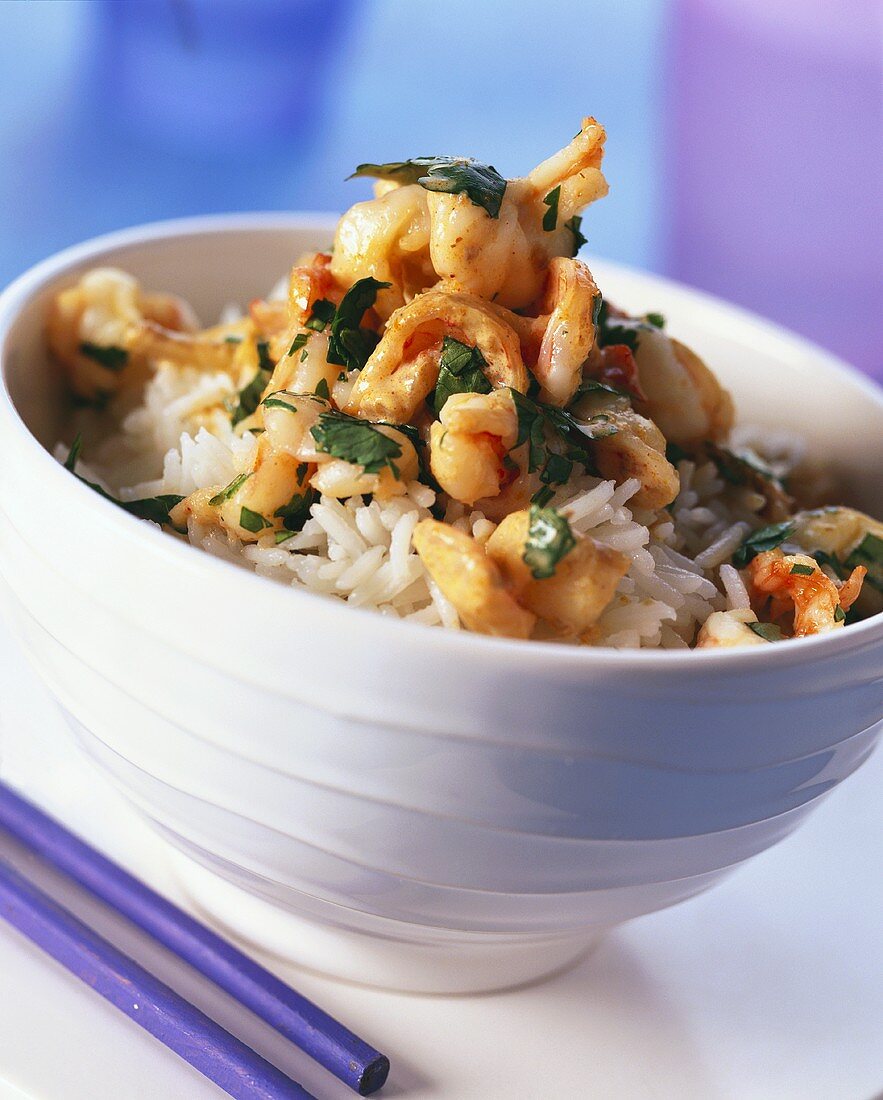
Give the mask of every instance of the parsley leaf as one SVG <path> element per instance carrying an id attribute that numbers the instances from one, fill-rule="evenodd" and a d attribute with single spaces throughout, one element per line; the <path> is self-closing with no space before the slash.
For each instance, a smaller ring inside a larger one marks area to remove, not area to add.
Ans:
<path id="1" fill-rule="evenodd" d="M 561 188 L 559 183 L 543 200 L 543 204 L 549 208 L 545 213 L 542 220 L 542 226 L 545 231 L 555 231 L 557 224 L 558 210 Z"/>
<path id="2" fill-rule="evenodd" d="M 309 319 L 305 322 L 305 327 L 318 332 L 322 332 L 329 322 L 333 320 L 335 313 L 335 306 L 329 299 L 318 299 L 313 304 L 311 315 Z"/>
<path id="3" fill-rule="evenodd" d="M 810 576 L 815 573 L 815 569 L 811 566 L 801 563 L 795 563 L 789 572 L 794 575 L 801 575 Z"/>
<path id="4" fill-rule="evenodd" d="M 234 427 L 255 412 L 261 402 L 261 396 L 271 377 L 274 369 L 274 365 L 269 353 L 269 344 L 265 341 L 257 341 L 256 346 L 258 357 L 258 370 L 252 379 L 238 394 L 231 413 L 231 423 Z"/>
<path id="5" fill-rule="evenodd" d="M 587 239 L 581 231 L 582 217 L 578 215 L 573 215 L 568 221 L 564 223 L 566 228 L 570 230 L 573 236 L 572 256 L 575 257 L 583 245 L 587 243 Z"/>
<path id="6" fill-rule="evenodd" d="M 327 362 L 350 369 L 362 369 L 380 337 L 373 330 L 360 327 L 364 312 L 375 304 L 378 291 L 392 284 L 376 280 L 372 277 L 366 277 L 353 284 L 343 297 L 332 317 Z"/>
<path id="7" fill-rule="evenodd" d="M 839 603 L 834 610 L 833 617 L 835 622 L 840 622 L 844 621 L 846 617 L 845 613 Z"/>
<path id="8" fill-rule="evenodd" d="M 145 519 L 166 526 L 171 526 L 170 513 L 184 498 L 178 495 L 168 494 L 132 501 L 122 501 L 106 491 L 99 485 L 77 474 L 75 468 L 82 449 L 82 437 L 78 434 L 64 463 L 64 467 L 73 474 L 77 479 L 107 500 L 140 519 Z"/>
<path id="9" fill-rule="evenodd" d="M 287 353 L 288 357 L 293 357 L 297 351 L 305 347 L 309 338 L 308 334 L 304 333 L 299 333 L 294 339 Z"/>
<path id="10" fill-rule="evenodd" d="M 493 218 L 497 218 L 508 182 L 491 166 L 485 165 L 470 158 L 439 156 L 413 158 L 409 160 L 382 164 L 363 163 L 358 166 L 352 176 L 365 176 L 392 180 L 401 184 L 418 183 L 427 190 L 449 193 L 465 193 L 472 203 L 482 207 Z"/>
<path id="11" fill-rule="evenodd" d="M 658 312 L 650 312 L 645 315 L 645 320 L 651 325 L 659 329 L 664 329 L 666 322 L 665 316 Z"/>
<path id="12" fill-rule="evenodd" d="M 330 393 L 328 383 L 324 377 L 319 380 L 314 391 L 317 396 L 327 401 L 330 399 Z"/>
<path id="13" fill-rule="evenodd" d="M 752 622 L 747 624 L 752 631 L 767 642 L 781 641 L 783 637 L 781 629 L 775 624 L 759 622 Z"/>
<path id="14" fill-rule="evenodd" d="M 310 508 L 317 498 L 317 493 L 310 486 L 305 486 L 303 493 L 294 493 L 290 501 L 285 505 L 274 511 L 274 517 L 282 519 L 285 531 L 293 534 L 300 531 L 310 516 Z M 284 540 L 277 539 L 277 543 Z"/>
<path id="15" fill-rule="evenodd" d="M 522 557 L 536 580 L 546 579 L 554 575 L 558 564 L 577 544 L 566 517 L 553 508 L 543 508 L 534 503 L 530 507 L 528 535 Z"/>
<path id="16" fill-rule="evenodd" d="M 485 374 L 487 364 L 479 348 L 469 346 L 449 336 L 444 336 L 438 378 L 433 400 L 436 415 L 440 414 L 449 397 L 457 393 L 491 393 L 492 387 Z"/>
<path id="17" fill-rule="evenodd" d="M 264 529 L 272 527 L 272 524 L 261 514 L 243 506 L 241 509 L 239 522 L 241 527 L 250 532 L 256 534 Z"/>
<path id="18" fill-rule="evenodd" d="M 868 584 L 883 592 L 883 539 L 873 534 L 868 532 L 859 544 L 854 548 L 845 561 L 846 568 L 851 569 L 858 565 L 864 565 L 868 570 L 866 578 Z"/>
<path id="19" fill-rule="evenodd" d="M 252 476 L 251 473 L 242 473 L 233 479 L 227 486 L 212 497 L 209 501 L 210 505 L 216 507 L 224 503 L 232 497 L 245 482 Z"/>
<path id="20" fill-rule="evenodd" d="M 792 535 L 795 530 L 795 524 L 787 521 L 760 528 L 748 535 L 734 553 L 732 557 L 733 563 L 737 568 L 743 568 L 758 554 L 775 548 Z"/>
<path id="21" fill-rule="evenodd" d="M 108 370 L 117 373 L 123 370 L 128 361 L 128 350 L 115 346 L 103 346 L 88 342 L 82 342 L 79 346 L 79 352 Z"/>
<path id="22" fill-rule="evenodd" d="M 377 473 L 387 465 L 397 475 L 393 460 L 400 457 L 402 453 L 400 444 L 382 432 L 375 424 L 338 411 L 328 411 L 321 414 L 318 421 L 310 430 L 319 450 L 363 467 L 366 473 Z"/>
<path id="23" fill-rule="evenodd" d="M 555 406 L 544 404 L 514 390 L 510 390 L 518 418 L 518 434 L 515 447 L 528 443 L 528 472 L 533 472 L 542 467 L 550 481 L 556 471 L 563 471 L 562 457 L 581 464 L 588 472 L 594 472 L 594 466 L 590 455 L 585 446 L 586 439 L 600 439 L 615 434 L 617 430 L 605 414 L 598 414 L 586 422 L 577 421 L 570 413 Z M 547 442 L 547 428 L 564 446 L 563 455 L 553 458 L 559 452 L 551 450 Z"/>

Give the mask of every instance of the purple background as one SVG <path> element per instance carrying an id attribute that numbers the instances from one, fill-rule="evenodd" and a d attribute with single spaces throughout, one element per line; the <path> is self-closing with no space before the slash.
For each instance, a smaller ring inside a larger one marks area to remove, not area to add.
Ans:
<path id="1" fill-rule="evenodd" d="M 433 152 L 467 152 L 496 165 L 504 174 L 517 175 L 567 141 L 582 113 L 594 113 L 609 129 L 606 169 L 612 194 L 589 212 L 584 226 L 591 251 L 698 285 L 809 335 L 876 376 L 883 378 L 881 272 L 882 5 L 876 0 L 565 0 L 484 5 L 468 0 L 105 0 L 29 3 L 6 0 L 0 14 L 0 284 L 57 248 L 108 229 L 176 215 L 245 209 L 341 209 L 367 192 L 364 182 L 343 182 L 356 163 Z"/>

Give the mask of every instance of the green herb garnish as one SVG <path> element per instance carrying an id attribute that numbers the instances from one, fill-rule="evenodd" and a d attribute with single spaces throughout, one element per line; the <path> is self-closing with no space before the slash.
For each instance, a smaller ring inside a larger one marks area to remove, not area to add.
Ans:
<path id="1" fill-rule="evenodd" d="M 325 378 L 321 378 L 317 384 L 314 391 L 317 396 L 325 400 L 330 400 L 330 393 L 328 384 Z"/>
<path id="2" fill-rule="evenodd" d="M 137 518 L 144 519 L 166 526 L 171 526 L 170 513 L 184 498 L 178 495 L 168 494 L 132 501 L 123 501 L 115 497 L 100 486 L 76 473 L 76 465 L 80 457 L 82 448 L 82 439 L 79 433 L 71 447 L 64 464 L 65 469 L 73 473 L 76 478 L 104 498 Z"/>
<path id="3" fill-rule="evenodd" d="M 752 631 L 767 642 L 774 642 L 783 640 L 782 630 L 775 624 L 759 622 L 752 622 L 747 624 Z"/>
<path id="4" fill-rule="evenodd" d="M 795 563 L 789 572 L 793 575 L 801 575 L 810 576 L 815 573 L 815 569 L 811 566 L 800 563 Z"/>
<path id="5" fill-rule="evenodd" d="M 570 230 L 573 236 L 572 256 L 575 257 L 583 245 L 587 243 L 587 239 L 581 231 L 582 217 L 574 214 L 568 221 L 564 223 L 564 227 Z"/>
<path id="6" fill-rule="evenodd" d="M 400 457 L 402 453 L 400 444 L 382 432 L 375 424 L 338 411 L 328 411 L 321 414 L 318 421 L 310 430 L 319 450 L 363 467 L 366 473 L 378 473 L 387 465 L 397 477 L 398 471 L 393 460 Z"/>
<path id="7" fill-rule="evenodd" d="M 210 505 L 216 507 L 224 503 L 232 497 L 245 482 L 252 476 L 251 473 L 242 473 L 236 477 L 223 489 L 212 497 L 209 501 Z"/>
<path id="8" fill-rule="evenodd" d="M 846 559 L 845 564 L 847 568 L 851 569 L 859 565 L 865 566 L 868 571 L 865 579 L 874 588 L 883 591 L 883 539 L 873 534 L 868 532 Z"/>
<path id="9" fill-rule="evenodd" d="M 224 339 L 224 343 L 232 345 L 237 345 L 241 343 L 244 337 L 234 334 L 229 334 Z"/>
<path id="10" fill-rule="evenodd" d="M 515 447 L 528 443 L 528 473 L 542 469 L 549 484 L 557 474 L 567 470 L 567 476 L 562 478 L 562 482 L 569 478 L 573 463 L 580 463 L 589 474 L 596 472 L 592 458 L 585 446 L 586 440 L 604 438 L 616 433 L 617 429 L 605 414 L 597 414 L 585 422 L 578 421 L 566 410 L 539 402 L 514 390 L 510 390 L 518 418 L 518 434 Z M 547 440 L 548 434 L 557 445 L 553 449 Z M 570 461 L 570 467 L 565 466 L 565 461 Z"/>
<path id="11" fill-rule="evenodd" d="M 770 525 L 760 528 L 749 534 L 733 554 L 733 564 L 738 568 L 743 568 L 759 553 L 774 549 L 791 536 L 795 530 L 794 523 L 787 521 L 781 523 Z"/>
<path id="12" fill-rule="evenodd" d="M 844 621 L 846 617 L 845 613 L 839 603 L 835 608 L 833 616 L 835 622 L 840 622 Z"/>
<path id="13" fill-rule="evenodd" d="M 121 372 L 128 362 L 129 354 L 127 350 L 116 346 L 107 346 L 99 345 L 89 342 L 81 342 L 79 346 L 79 352 L 105 368 L 115 373 Z"/>
<path id="14" fill-rule="evenodd" d="M 298 532 L 294 531 L 283 530 L 275 532 L 275 544 L 278 546 L 294 536 Z"/>
<path id="15" fill-rule="evenodd" d="M 577 544 L 566 517 L 553 508 L 543 508 L 534 503 L 530 507 L 528 535 L 523 554 L 523 559 L 530 569 L 534 578 L 539 580 L 548 578 L 554 575 L 558 564 Z"/>
<path id="16" fill-rule="evenodd" d="M 328 323 L 333 320 L 335 313 L 335 306 L 329 299 L 318 299 L 313 304 L 311 315 L 309 319 L 305 322 L 305 327 L 318 332 L 323 332 Z"/>
<path id="17" fill-rule="evenodd" d="M 666 322 L 664 315 L 658 312 L 650 312 L 645 315 L 645 320 L 651 325 L 659 329 L 664 329 Z"/>
<path id="18" fill-rule="evenodd" d="M 299 333 L 294 339 L 289 349 L 287 354 L 289 357 L 293 357 L 297 351 L 303 349 L 309 340 L 308 334 L 304 333 Z"/>
<path id="19" fill-rule="evenodd" d="M 307 485 L 302 493 L 295 493 L 287 504 L 274 511 L 274 517 L 282 519 L 284 529 L 292 534 L 300 532 L 310 516 L 310 508 L 317 498 L 317 492 Z M 277 539 L 277 543 L 282 540 Z"/>
<path id="20" fill-rule="evenodd" d="M 241 509 L 239 523 L 242 528 L 252 533 L 257 533 L 265 529 L 272 527 L 272 524 L 261 514 L 243 506 Z"/>
<path id="21" fill-rule="evenodd" d="M 378 281 L 370 276 L 359 280 L 349 288 L 331 317 L 331 331 L 327 359 L 329 363 L 353 369 L 362 369 L 380 337 L 371 329 L 360 327 L 364 312 L 375 304 L 379 290 L 389 287 L 391 283 Z"/>
<path id="22" fill-rule="evenodd" d="M 561 188 L 559 183 L 543 200 L 543 204 L 549 208 L 545 213 L 542 220 L 542 226 L 545 231 L 555 231 L 557 224 L 558 210 Z"/>
<path id="23" fill-rule="evenodd" d="M 404 161 L 381 164 L 365 163 L 358 166 L 350 178 L 364 176 L 393 180 L 401 184 L 418 183 L 427 190 L 449 193 L 465 193 L 472 203 L 482 207 L 493 218 L 497 218 L 507 185 L 506 180 L 491 166 L 482 164 L 470 158 L 442 157 L 418 157 Z"/>
<path id="24" fill-rule="evenodd" d="M 433 400 L 436 415 L 440 414 L 449 397 L 457 393 L 491 393 L 492 387 L 486 376 L 487 364 L 479 348 L 469 346 L 449 336 L 444 336 L 438 378 Z"/>

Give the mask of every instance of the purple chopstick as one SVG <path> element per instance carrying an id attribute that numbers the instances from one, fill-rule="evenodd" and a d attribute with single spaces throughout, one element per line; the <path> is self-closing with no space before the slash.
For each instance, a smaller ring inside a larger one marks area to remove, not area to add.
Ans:
<path id="1" fill-rule="evenodd" d="M 0 782 L 0 826 L 54 866 L 68 875 L 216 984 L 360 1094 L 368 1095 L 383 1086 L 389 1071 L 389 1060 L 307 999 L 290 988 L 256 962 L 60 825 Z"/>
<path id="2" fill-rule="evenodd" d="M 0 916 L 120 1010 L 233 1097 L 243 1100 L 313 1100 L 312 1095 L 73 916 L 0 859 Z"/>

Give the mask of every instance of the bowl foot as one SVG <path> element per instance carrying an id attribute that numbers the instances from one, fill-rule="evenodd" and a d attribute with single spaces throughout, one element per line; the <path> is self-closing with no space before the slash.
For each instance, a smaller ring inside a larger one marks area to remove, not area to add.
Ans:
<path id="1" fill-rule="evenodd" d="M 607 927 L 593 927 L 574 932 L 551 934 L 501 934 L 448 929 L 386 920 L 386 934 L 347 927 L 289 910 L 243 890 L 176 849 L 169 849 L 172 870 L 180 886 L 198 911 L 224 932 L 286 965 L 305 968 L 335 978 L 384 989 L 427 994 L 467 994 L 501 990 L 544 979 L 570 966 L 591 950 L 602 939 Z"/>

